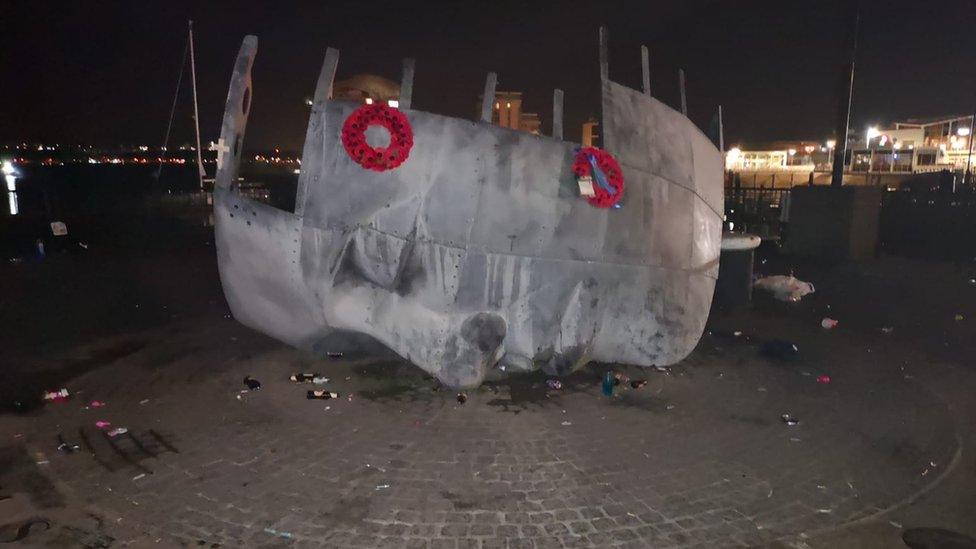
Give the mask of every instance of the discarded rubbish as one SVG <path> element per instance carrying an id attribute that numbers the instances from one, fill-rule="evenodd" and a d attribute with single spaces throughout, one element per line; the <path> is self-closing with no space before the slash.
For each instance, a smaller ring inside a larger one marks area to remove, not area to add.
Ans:
<path id="1" fill-rule="evenodd" d="M 673 404 L 670 404 L 666 405 L 666 407 L 667 410 L 671 410 L 675 408 L 675 405 Z"/>
<path id="2" fill-rule="evenodd" d="M 254 379 L 249 376 L 245 376 L 243 380 L 244 385 L 251 391 L 261 389 L 261 384 L 258 380 Z"/>
<path id="3" fill-rule="evenodd" d="M 107 404 L 101 401 L 94 400 L 90 402 L 89 406 L 95 408 L 103 407 Z"/>
<path id="4" fill-rule="evenodd" d="M 794 426 L 799 424 L 799 420 L 795 417 L 789 414 L 782 414 L 781 419 L 786 425 L 790 426 Z"/>
<path id="5" fill-rule="evenodd" d="M 146 475 L 146 473 L 140 473 L 132 478 L 132 481 L 135 481 L 144 478 Z"/>
<path id="6" fill-rule="evenodd" d="M 758 279 L 754 284 L 754 288 L 771 292 L 775 298 L 781 301 L 794 302 L 801 300 L 805 296 L 815 292 L 815 288 L 811 283 L 802 281 L 793 276 L 777 275 Z"/>
<path id="7" fill-rule="evenodd" d="M 954 318 L 956 321 L 960 321 L 964 320 L 964 316 L 960 314 L 956 314 Z"/>
<path id="8" fill-rule="evenodd" d="M 268 527 L 269 528 L 264 528 L 264 532 L 269 534 L 288 539 L 292 539 L 294 534 L 282 531 L 278 531 L 272 528 Z"/>
<path id="9" fill-rule="evenodd" d="M 611 397 L 613 395 L 615 384 L 616 386 L 615 379 L 613 373 L 608 371 L 605 375 L 603 379 L 602 386 L 602 394 L 607 397 Z"/>
<path id="10" fill-rule="evenodd" d="M 783 340 L 770 340 L 763 344 L 760 349 L 761 354 L 766 356 L 783 360 L 793 360 L 797 357 L 799 350 L 797 345 L 791 342 Z"/>
<path id="11" fill-rule="evenodd" d="M 150 399 L 144 399 L 140 401 L 139 404 L 142 405 L 148 404 L 150 401 Z"/>
<path id="12" fill-rule="evenodd" d="M 622 373 L 614 373 L 614 386 L 618 386 L 622 383 L 626 383 L 629 381 L 629 377 Z"/>
<path id="13" fill-rule="evenodd" d="M 380 484 L 375 487 L 375 491 L 378 491 L 390 488 L 390 485 L 388 484 Z"/>
<path id="14" fill-rule="evenodd" d="M 831 380 L 830 376 L 826 375 L 821 375 L 817 377 L 817 383 L 824 384 L 830 384 Z"/>
<path id="15" fill-rule="evenodd" d="M 62 401 L 67 399 L 70 395 L 69 391 L 65 387 L 57 391 L 48 391 L 43 394 L 43 399 L 49 401 Z"/>
<path id="16" fill-rule="evenodd" d="M 635 380 L 631 381 L 631 387 L 634 389 L 640 389 L 646 386 L 647 385 L 647 381 L 642 379 L 640 380 Z"/>
<path id="17" fill-rule="evenodd" d="M 321 399 L 326 400 L 333 399 L 337 399 L 341 396 L 337 393 L 324 390 L 307 390 L 307 399 Z"/>
<path id="18" fill-rule="evenodd" d="M 121 427 L 110 430 L 110 431 L 106 432 L 109 437 L 115 437 L 124 434 L 128 433 L 128 432 L 127 428 Z"/>
<path id="19" fill-rule="evenodd" d="M 69 443 L 65 440 L 60 433 L 57 438 L 59 443 L 57 447 L 58 450 L 63 453 L 72 453 L 76 452 L 80 450 L 79 444 Z"/>
<path id="20" fill-rule="evenodd" d="M 467 397 L 466 393 L 462 392 L 460 392 L 459 394 L 458 392 L 456 399 L 459 404 L 463 404 L 467 401 Z"/>
<path id="21" fill-rule="evenodd" d="M 821 326 L 825 329 L 832 329 L 836 327 L 840 322 L 835 319 L 830 318 L 826 317 L 821 321 Z"/>
<path id="22" fill-rule="evenodd" d="M 571 426 L 572 424 L 572 422 L 568 421 L 564 421 L 560 424 L 563 426 Z"/>
<path id="23" fill-rule="evenodd" d="M 879 330 L 884 334 L 887 335 L 892 333 L 894 329 L 893 327 L 883 327 Z"/>
<path id="24" fill-rule="evenodd" d="M 343 353 L 341 352 L 327 352 L 326 355 L 330 358 L 341 358 L 343 357 Z"/>
<path id="25" fill-rule="evenodd" d="M 670 367 L 658 366 L 654 366 L 655 371 L 662 373 L 666 375 L 671 375 L 671 369 Z"/>
<path id="26" fill-rule="evenodd" d="M 546 383 L 549 388 L 555 390 L 561 390 L 562 388 L 562 384 L 560 380 L 553 379 L 549 379 Z"/>
<path id="27" fill-rule="evenodd" d="M 303 383 L 312 383 L 314 379 L 319 378 L 321 374 L 315 373 L 295 373 L 290 376 L 290 380 L 294 382 Z"/>
<path id="28" fill-rule="evenodd" d="M 99 420 L 95 422 L 95 426 L 100 429 L 104 429 L 110 427 L 111 423 L 107 421 Z"/>
<path id="29" fill-rule="evenodd" d="M 330 379 L 325 377 L 319 376 L 317 376 L 312 378 L 312 383 L 318 385 L 322 385 L 327 383 L 331 380 Z"/>

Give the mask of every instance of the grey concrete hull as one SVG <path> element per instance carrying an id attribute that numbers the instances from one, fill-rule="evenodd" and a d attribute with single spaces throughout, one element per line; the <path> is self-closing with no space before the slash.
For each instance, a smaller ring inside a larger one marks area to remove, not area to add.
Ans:
<path id="1" fill-rule="evenodd" d="M 577 144 L 409 109 L 403 110 L 414 132 L 414 144 L 408 159 L 397 169 L 378 173 L 363 169 L 346 154 L 339 137 L 343 122 L 358 105 L 328 100 L 329 78 L 320 79 L 304 148 L 296 214 L 242 198 L 235 187 L 256 39 L 248 37 L 241 49 L 228 98 L 221 139 L 233 145 L 219 168 L 214 198 L 218 260 L 224 291 L 234 317 L 244 324 L 297 347 L 322 351 L 320 342 L 336 329 L 366 333 L 450 386 L 476 386 L 495 366 L 510 371 L 542 368 L 556 375 L 568 372 L 592 360 L 652 366 L 677 363 L 693 349 L 704 330 L 717 274 L 721 228 L 722 162 L 720 153 L 686 118 L 657 101 L 609 81 L 604 82 L 604 137 L 607 150 L 620 161 L 627 187 L 619 209 L 598 209 L 579 197 L 571 166 Z"/>

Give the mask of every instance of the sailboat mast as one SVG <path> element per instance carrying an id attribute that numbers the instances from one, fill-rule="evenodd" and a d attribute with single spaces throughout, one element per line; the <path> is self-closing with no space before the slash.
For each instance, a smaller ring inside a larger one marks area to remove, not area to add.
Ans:
<path id="1" fill-rule="evenodd" d="M 188 22 L 189 32 L 189 46 L 191 70 L 191 76 L 193 96 L 195 130 L 196 134 L 196 149 L 200 190 L 204 189 L 204 178 L 206 174 L 203 166 L 200 135 L 199 120 L 196 79 L 195 70 L 195 61 L 193 37 L 193 23 L 190 19 Z"/>

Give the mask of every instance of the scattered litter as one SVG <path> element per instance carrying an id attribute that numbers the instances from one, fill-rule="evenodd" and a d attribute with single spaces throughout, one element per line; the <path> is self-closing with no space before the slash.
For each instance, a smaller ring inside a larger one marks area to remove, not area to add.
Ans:
<path id="1" fill-rule="evenodd" d="M 58 450 L 63 453 L 72 453 L 76 452 L 80 450 L 79 444 L 69 443 L 65 440 L 60 433 L 57 438 L 59 443 L 57 447 Z"/>
<path id="2" fill-rule="evenodd" d="M 767 392 L 767 389 L 764 387 L 760 387 L 756 389 L 758 390 L 756 391 L 761 392 Z"/>
<path id="3" fill-rule="evenodd" d="M 331 406 L 327 406 L 323 409 L 326 411 L 327 411 L 331 410 Z"/>
<path id="4" fill-rule="evenodd" d="M 321 400 L 337 399 L 340 397 L 339 393 L 322 390 L 307 390 L 307 399 L 323 399 Z"/>
<path id="5" fill-rule="evenodd" d="M 347 397 L 347 401 L 351 402 L 353 399 L 353 395 L 351 394 L 350 393 Z"/>
<path id="6" fill-rule="evenodd" d="M 739 337 L 741 336 L 743 332 L 741 331 L 734 331 L 733 334 L 734 337 Z"/>
<path id="7" fill-rule="evenodd" d="M 142 473 L 137 475 L 132 478 L 132 481 L 135 481 L 143 478 L 147 475 L 144 473 Z"/>
<path id="8" fill-rule="evenodd" d="M 607 397 L 611 397 L 613 394 L 615 385 L 616 385 L 614 376 L 612 372 L 608 371 L 605 375 L 602 382 L 602 394 Z"/>
<path id="9" fill-rule="evenodd" d="M 82 249 L 88 250 L 89 246 L 87 243 L 79 241 L 78 243 L 79 247 L 84 248 Z"/>
<path id="10" fill-rule="evenodd" d="M 903 525 L 900 523 L 893 520 L 892 520 L 888 523 L 892 526 L 896 528 L 901 529 L 903 528 Z"/>
<path id="11" fill-rule="evenodd" d="M 782 414 L 781 419 L 786 425 L 790 426 L 794 426 L 799 424 L 799 420 L 795 417 L 789 414 Z"/>
<path id="12" fill-rule="evenodd" d="M 964 320 L 964 319 L 963 315 L 959 314 L 956 314 L 954 318 L 956 321 L 960 321 Z"/>
<path id="13" fill-rule="evenodd" d="M 644 388 L 647 384 L 646 380 L 641 379 L 639 380 L 635 380 L 631 381 L 631 387 L 634 389 L 640 389 Z"/>
<path id="14" fill-rule="evenodd" d="M 839 324 L 838 320 L 827 317 L 822 319 L 821 326 L 825 329 L 833 329 Z"/>
<path id="15" fill-rule="evenodd" d="M 249 390 L 245 389 L 240 391 L 239 392 L 235 397 L 239 400 L 245 400 L 246 395 L 250 392 Z"/>
<path id="16" fill-rule="evenodd" d="M 667 410 L 671 410 L 675 408 L 677 406 L 673 404 L 667 404 L 666 407 Z"/>
<path id="17" fill-rule="evenodd" d="M 624 374 L 617 372 L 619 373 L 614 373 L 614 386 L 618 386 L 622 383 L 626 383 L 629 381 L 629 377 Z"/>
<path id="18" fill-rule="evenodd" d="M 826 486 L 821 484 L 817 484 L 819 485 L 815 486 L 819 489 L 824 490 L 826 489 Z"/>
<path id="19" fill-rule="evenodd" d="M 94 400 L 90 402 L 89 406 L 95 408 L 103 407 L 107 404 L 101 401 Z"/>
<path id="20" fill-rule="evenodd" d="M 561 390 L 562 388 L 562 384 L 560 380 L 554 379 L 549 379 L 546 383 L 549 388 L 553 390 Z"/>
<path id="21" fill-rule="evenodd" d="M 49 401 L 61 401 L 66 400 L 70 396 L 69 392 L 65 387 L 57 391 L 48 391 L 43 393 L 43 399 Z"/>
<path id="22" fill-rule="evenodd" d="M 663 373 L 666 375 L 671 375 L 671 368 L 669 367 L 657 366 L 653 366 L 656 372 Z"/>
<path id="23" fill-rule="evenodd" d="M 568 421 L 564 421 L 560 424 L 563 426 L 571 426 L 572 424 L 572 423 Z"/>
<path id="24" fill-rule="evenodd" d="M 343 357 L 343 353 L 341 352 L 327 352 L 326 355 L 330 358 L 341 358 Z"/>
<path id="25" fill-rule="evenodd" d="M 375 487 L 375 491 L 383 490 L 386 489 L 390 488 L 390 485 L 388 484 L 380 484 Z"/>
<path id="26" fill-rule="evenodd" d="M 104 429 L 110 427 L 111 423 L 107 421 L 99 420 L 95 422 L 95 426 L 100 429 Z"/>
<path id="27" fill-rule="evenodd" d="M 824 384 L 830 384 L 831 380 L 830 376 L 826 375 L 821 375 L 817 377 L 817 383 Z"/>
<path id="28" fill-rule="evenodd" d="M 929 463 L 932 468 L 936 468 L 937 466 L 936 462 L 932 461 L 929 462 Z"/>
<path id="29" fill-rule="evenodd" d="M 328 378 L 320 376 L 317 376 L 312 378 L 312 383 L 318 385 L 323 385 L 329 382 L 331 380 Z"/>
<path id="30" fill-rule="evenodd" d="M 292 539 L 294 534 L 282 531 L 278 531 L 274 529 L 269 527 L 270 528 L 264 528 L 264 532 L 268 533 L 272 535 L 288 539 Z"/>
<path id="31" fill-rule="evenodd" d="M 771 292 L 775 298 L 781 301 L 794 302 L 801 300 L 804 296 L 815 292 L 814 286 L 810 283 L 799 280 L 792 276 L 778 275 L 758 279 L 754 284 L 755 288 Z"/>
<path id="32" fill-rule="evenodd" d="M 113 438 L 120 435 L 128 433 L 128 432 L 127 428 L 121 427 L 110 430 L 107 433 L 108 436 Z"/>
<path id="33" fill-rule="evenodd" d="M 828 508 L 820 508 L 822 509 L 818 509 L 815 511 L 819 514 L 829 514 L 833 512 L 833 510 Z"/>
<path id="34" fill-rule="evenodd" d="M 883 327 L 879 330 L 884 334 L 887 335 L 891 334 L 894 330 L 894 328 L 892 327 Z"/>
<path id="35" fill-rule="evenodd" d="M 244 385 L 251 391 L 257 390 L 261 388 L 261 384 L 258 380 L 254 379 L 249 376 L 245 376 L 243 380 Z"/>
<path id="36" fill-rule="evenodd" d="M 760 353 L 765 356 L 789 361 L 793 360 L 798 356 L 799 350 L 797 345 L 788 341 L 775 339 L 765 342 L 760 348 Z"/>
<path id="37" fill-rule="evenodd" d="M 318 373 L 296 373 L 291 375 L 289 379 L 293 382 L 302 383 L 313 383 L 316 378 L 320 378 L 322 376 Z"/>
<path id="38" fill-rule="evenodd" d="M 976 285 L 976 278 L 970 278 L 969 280 L 969 284 L 974 285 Z"/>
<path id="39" fill-rule="evenodd" d="M 456 399 L 458 403 L 463 405 L 467 400 L 468 398 L 465 392 L 459 392 L 456 397 Z"/>
<path id="40" fill-rule="evenodd" d="M 150 401 L 150 399 L 144 399 L 140 401 L 139 404 L 142 405 L 148 404 Z"/>
<path id="41" fill-rule="evenodd" d="M 791 443 L 797 443 L 802 442 L 802 439 L 797 437 L 791 437 L 790 440 Z"/>

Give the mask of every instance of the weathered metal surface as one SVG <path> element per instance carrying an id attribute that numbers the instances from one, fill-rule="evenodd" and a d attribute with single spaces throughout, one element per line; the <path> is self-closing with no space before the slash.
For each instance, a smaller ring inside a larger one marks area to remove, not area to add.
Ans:
<path id="1" fill-rule="evenodd" d="M 719 152 L 688 120 L 654 99 L 603 79 L 603 133 L 607 150 L 619 159 L 627 185 L 620 209 L 596 209 L 579 197 L 571 166 L 577 144 L 488 125 L 403 108 L 415 135 L 409 158 L 394 171 L 376 172 L 363 169 L 344 152 L 339 129 L 357 104 L 329 100 L 320 88 L 332 85 L 324 70 L 315 95 L 302 159 L 300 216 L 242 198 L 234 187 L 240 146 L 219 171 L 215 199 L 217 247 L 222 282 L 231 310 L 240 322 L 295 346 L 321 351 L 321 342 L 333 330 L 350 330 L 371 336 L 451 386 L 477 386 L 491 368 L 528 370 L 540 367 L 554 374 L 565 373 L 592 360 L 649 366 L 671 364 L 689 354 L 701 336 L 713 291 L 719 257 L 722 161 Z M 243 133 L 247 116 L 239 103 L 247 87 L 257 40 L 249 36 L 242 47 L 229 92 L 222 137 L 231 144 Z"/>

